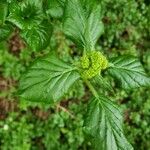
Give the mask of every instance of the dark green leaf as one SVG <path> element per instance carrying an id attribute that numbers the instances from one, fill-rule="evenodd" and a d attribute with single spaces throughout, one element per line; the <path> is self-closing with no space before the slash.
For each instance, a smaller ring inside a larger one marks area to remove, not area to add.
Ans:
<path id="1" fill-rule="evenodd" d="M 32 27 L 32 28 L 21 32 L 21 36 L 26 42 L 33 51 L 36 51 L 41 50 L 47 47 L 50 41 L 52 31 L 52 27 L 51 24 L 46 21 L 43 22 L 43 23 L 37 26 Z"/>
<path id="2" fill-rule="evenodd" d="M 0 25 L 4 23 L 5 21 L 6 15 L 7 17 L 8 10 L 8 6 L 7 2 L 3 1 L 0 1 Z"/>
<path id="3" fill-rule="evenodd" d="M 44 18 L 43 14 L 42 1 L 38 0 L 30 1 L 32 0 L 27 0 L 24 2 L 15 2 L 11 4 L 9 9 L 10 11 L 10 13 L 7 19 L 9 21 L 18 27 L 18 28 L 23 29 L 31 29 L 33 26 L 38 25 L 43 21 L 43 16 Z"/>
<path id="4" fill-rule="evenodd" d="M 141 64 L 135 57 L 131 56 L 119 56 L 121 57 L 116 57 L 111 60 L 112 65 L 108 68 L 108 73 L 119 81 L 121 82 L 121 86 L 125 89 L 130 89 L 139 87 L 144 86 L 150 86 L 150 79 L 146 74 Z"/>
<path id="5" fill-rule="evenodd" d="M 67 93 L 69 88 L 73 85 L 75 81 L 79 79 L 80 76 L 79 75 L 76 71 L 74 67 L 65 63 L 56 57 L 55 55 L 50 55 L 52 56 L 49 56 L 36 60 L 26 73 L 24 76 L 22 76 L 20 83 L 20 96 L 25 99 L 27 100 L 34 101 L 47 102 L 51 103 L 58 100 L 66 93 Z"/>
<path id="6" fill-rule="evenodd" d="M 85 50 L 90 50 L 94 49 L 96 43 L 100 35 L 102 34 L 103 30 L 103 25 L 101 21 L 100 22 L 101 16 L 101 9 L 100 5 L 95 5 L 98 4 L 93 2 L 91 3 L 83 3 L 82 1 L 78 0 L 67 0 L 66 4 L 65 13 L 64 26 L 64 30 L 65 34 L 80 46 L 83 48 L 87 49 Z"/>
<path id="7" fill-rule="evenodd" d="M 95 77 L 91 80 L 94 85 L 94 86 L 99 88 L 99 87 L 105 90 L 109 90 L 109 91 L 113 92 L 113 89 L 110 82 L 109 82 L 104 78 L 100 75 L 99 75 Z"/>
<path id="8" fill-rule="evenodd" d="M 88 110 L 87 115 L 85 121 L 85 126 L 84 128 L 87 134 L 91 135 L 91 139 L 95 145 L 95 149 L 100 150 L 131 150 L 133 149 L 126 139 L 123 133 L 122 125 L 122 121 L 123 119 L 120 111 L 117 105 L 115 105 L 112 101 L 105 97 L 98 97 L 100 98 L 96 98 L 91 101 L 88 106 Z"/>
<path id="9" fill-rule="evenodd" d="M 0 26 L 0 41 L 6 40 L 12 32 L 13 30 L 11 25 L 2 25 L 4 26 Z"/>

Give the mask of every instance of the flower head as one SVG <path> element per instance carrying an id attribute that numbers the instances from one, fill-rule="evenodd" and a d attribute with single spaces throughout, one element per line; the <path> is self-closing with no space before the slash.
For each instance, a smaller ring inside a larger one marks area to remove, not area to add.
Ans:
<path id="1" fill-rule="evenodd" d="M 98 74 L 102 73 L 101 72 L 101 70 L 106 69 L 108 65 L 108 62 L 105 56 L 100 52 L 96 51 L 91 51 L 93 52 L 89 52 L 85 54 L 81 57 L 81 73 L 82 77 L 86 79 L 90 79 L 97 75 Z"/>

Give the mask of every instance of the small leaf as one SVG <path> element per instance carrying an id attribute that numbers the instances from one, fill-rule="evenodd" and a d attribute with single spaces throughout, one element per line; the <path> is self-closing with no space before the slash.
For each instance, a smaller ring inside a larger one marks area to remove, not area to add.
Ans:
<path id="1" fill-rule="evenodd" d="M 30 29 L 34 26 L 36 25 L 36 26 L 40 24 L 43 20 L 44 15 L 43 14 L 42 1 L 38 0 L 30 1 L 32 0 L 27 0 L 24 2 L 25 1 L 21 2 L 17 2 L 11 3 L 10 7 L 9 9 L 10 13 L 7 19 L 9 21 L 18 27 L 18 28 L 23 29 Z"/>
<path id="2" fill-rule="evenodd" d="M 109 82 L 104 78 L 100 75 L 96 76 L 90 81 L 94 84 L 95 87 L 99 87 L 105 90 L 109 90 L 109 91 L 113 92 L 113 89 L 110 82 Z"/>
<path id="3" fill-rule="evenodd" d="M 8 10 L 8 3 L 3 0 L 1 1 L 0 2 L 0 25 L 3 24 L 4 24 L 6 16 L 7 16 Z"/>
<path id="4" fill-rule="evenodd" d="M 84 125 L 84 128 L 87 134 L 91 135 L 91 139 L 95 147 L 95 149 L 102 150 L 133 150 L 132 146 L 129 144 L 125 137 L 123 133 L 122 124 L 122 116 L 120 111 L 117 105 L 115 105 L 112 101 L 105 97 L 99 96 L 101 97 L 95 98 L 88 104 L 88 110 Z"/>
<path id="5" fill-rule="evenodd" d="M 63 13 L 64 2 L 61 0 L 55 0 L 51 1 L 48 1 L 48 8 L 47 9 L 49 10 L 46 11 L 48 15 L 52 16 L 50 17 L 58 18 L 62 17 Z"/>
<path id="6" fill-rule="evenodd" d="M 51 24 L 46 21 L 43 22 L 43 23 L 37 26 L 32 27 L 32 28 L 21 32 L 21 37 L 25 40 L 28 45 L 33 51 L 37 51 L 41 50 L 45 48 L 49 45 L 52 32 L 52 28 Z"/>
<path id="7" fill-rule="evenodd" d="M 47 102 L 51 103 L 56 101 L 60 99 L 64 94 L 68 92 L 69 88 L 73 85 L 75 81 L 79 79 L 80 76 L 79 75 L 76 71 L 74 67 L 65 63 L 59 59 L 54 55 L 50 55 L 52 56 L 47 56 L 43 58 L 36 60 L 26 73 L 21 79 L 20 82 L 20 92 L 19 92 L 21 97 L 27 100 L 34 101 Z"/>
<path id="8" fill-rule="evenodd" d="M 111 59 L 111 61 L 112 65 L 107 69 L 108 73 L 119 81 L 121 82 L 121 86 L 125 89 L 130 89 L 139 87 L 144 86 L 150 86 L 150 77 L 149 79 L 145 72 L 142 65 L 141 64 L 135 57 L 131 56 L 119 56 L 121 57 L 116 57 Z"/>
<path id="9" fill-rule="evenodd" d="M 87 50 L 93 50 L 98 39 L 101 34 L 102 34 L 103 30 L 103 25 L 101 21 L 100 22 L 101 14 L 101 8 L 99 4 L 98 6 L 96 2 L 95 4 L 94 1 L 91 3 L 83 3 L 82 1 L 78 0 L 67 0 L 66 5 L 64 17 L 64 31 L 67 36 L 75 42 L 81 47 L 86 49 Z"/>

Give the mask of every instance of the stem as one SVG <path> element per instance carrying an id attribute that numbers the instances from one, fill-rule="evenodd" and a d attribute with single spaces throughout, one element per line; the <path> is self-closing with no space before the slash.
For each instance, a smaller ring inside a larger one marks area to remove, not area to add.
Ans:
<path id="1" fill-rule="evenodd" d="M 93 86 L 90 82 L 91 81 L 85 80 L 85 82 L 88 87 L 92 93 L 97 99 L 99 96 L 97 92 Z"/>
<path id="2" fill-rule="evenodd" d="M 70 112 L 68 111 L 70 110 L 68 110 L 59 104 L 57 106 L 57 112 L 59 108 L 60 109 L 68 114 L 71 118 L 75 118 L 75 116 Z"/>

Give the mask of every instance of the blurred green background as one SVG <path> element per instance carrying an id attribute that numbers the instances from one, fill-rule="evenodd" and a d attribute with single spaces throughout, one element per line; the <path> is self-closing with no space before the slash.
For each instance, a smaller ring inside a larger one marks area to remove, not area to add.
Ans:
<path id="1" fill-rule="evenodd" d="M 86 112 L 86 107 L 90 94 L 82 82 L 75 85 L 59 104 L 55 106 L 51 106 L 47 104 L 33 103 L 22 100 L 17 97 L 17 90 L 19 78 L 33 60 L 39 56 L 46 54 L 50 51 L 55 50 L 63 59 L 71 61 L 81 55 L 82 51 L 77 49 L 75 45 L 67 39 L 62 32 L 61 19 L 52 19 L 52 23 L 54 27 L 53 35 L 49 46 L 41 52 L 35 52 L 27 47 L 20 37 L 17 28 L 8 39 L 0 43 L 0 150 L 92 150 L 90 144 L 84 135 L 82 129 L 83 119 Z M 102 51 L 109 57 L 126 54 L 130 54 L 138 57 L 143 65 L 147 73 L 150 75 L 150 0 L 102 0 L 103 10 L 103 22 L 105 27 L 105 31 L 98 42 L 97 49 Z M 115 96 L 111 97 L 120 105 L 124 113 L 124 131 L 128 139 L 136 150 L 150 150 L 150 89 L 146 88 L 135 89 L 135 90 L 129 92 L 121 90 L 114 84 Z"/>

